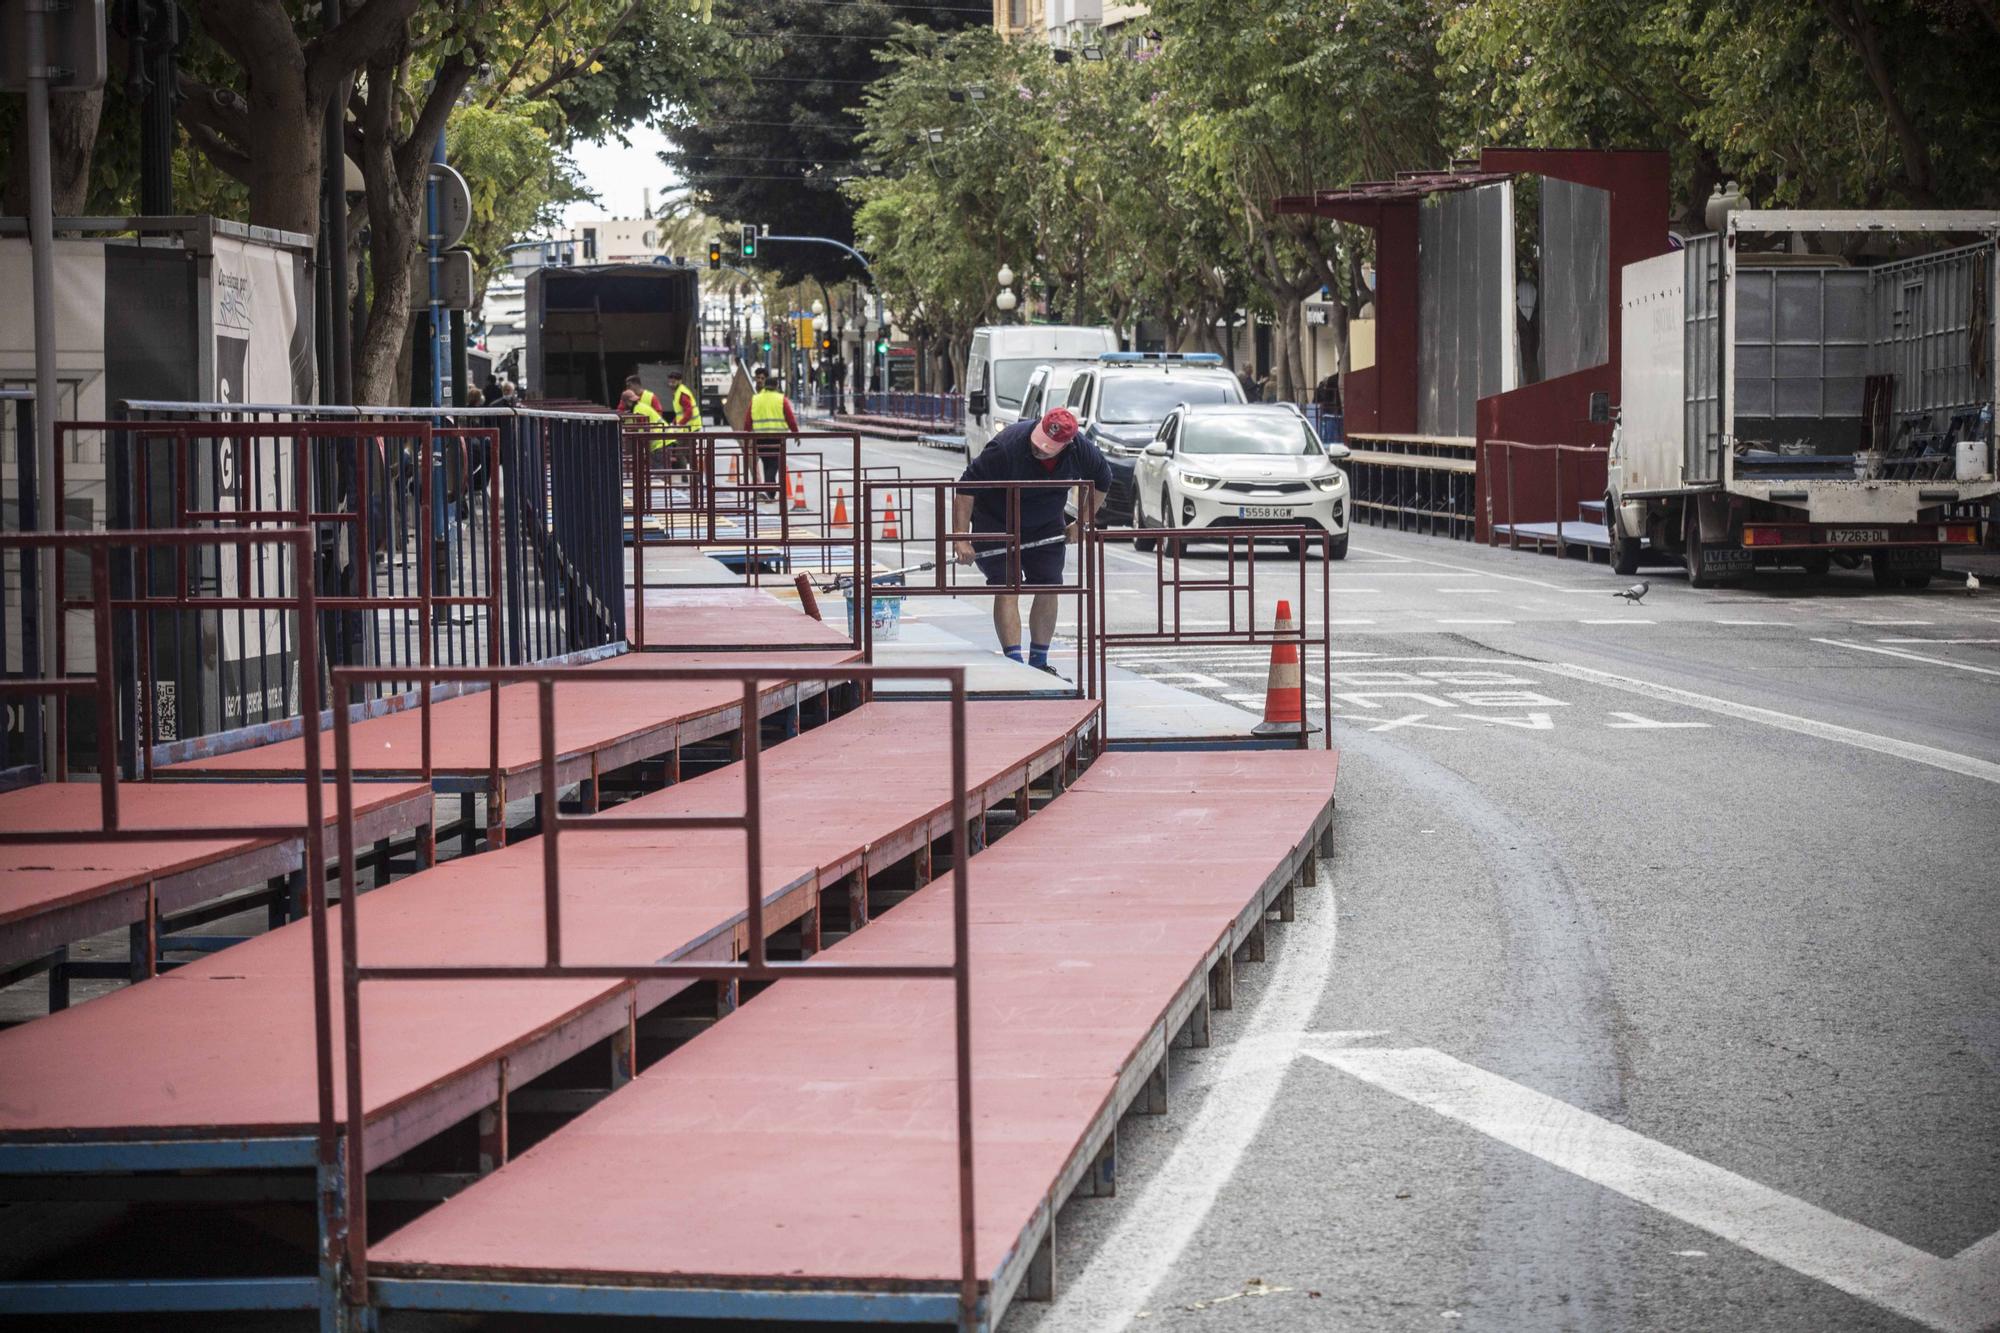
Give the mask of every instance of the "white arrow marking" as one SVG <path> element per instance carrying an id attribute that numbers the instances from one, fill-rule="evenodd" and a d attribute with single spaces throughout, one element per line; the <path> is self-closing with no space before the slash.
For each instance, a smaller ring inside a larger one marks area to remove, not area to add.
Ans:
<path id="1" fill-rule="evenodd" d="M 1640 1202 L 1825 1284 L 1946 1333 L 1976 1333 L 2000 1316 L 2000 1233 L 1971 1246 L 1952 1259 L 1943 1259 L 1432 1049 L 1317 1049 L 1307 1046 L 1301 1052 L 1610 1190 Z"/>
<path id="2" fill-rule="evenodd" d="M 1709 728 L 1711 724 L 1699 722 L 1669 722 L 1653 720 L 1634 713 L 1624 712 L 1611 712 L 1610 717 L 1625 719 L 1621 722 L 1611 722 L 1604 724 L 1611 729 L 1702 729 Z"/>
<path id="3" fill-rule="evenodd" d="M 1420 720 L 1430 714 L 1418 713 L 1383 722 L 1367 729 L 1371 732 L 1379 733 L 1400 729 L 1428 729 L 1444 731 L 1455 731 L 1461 729 L 1453 726 L 1426 723 Z"/>
<path id="4" fill-rule="evenodd" d="M 1553 722 L 1550 714 L 1543 712 L 1533 712 L 1521 717 L 1513 717 L 1458 714 L 1468 720 L 1485 722 L 1528 730 L 1544 731 L 1553 730 Z"/>

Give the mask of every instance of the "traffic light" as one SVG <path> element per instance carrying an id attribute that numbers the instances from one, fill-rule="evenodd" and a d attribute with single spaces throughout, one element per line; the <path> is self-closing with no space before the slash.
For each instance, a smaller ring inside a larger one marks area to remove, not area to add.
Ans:
<path id="1" fill-rule="evenodd" d="M 819 345 L 821 352 L 830 353 L 834 350 L 835 345 L 834 340 L 830 335 L 823 335 L 819 341 Z"/>
<path id="2" fill-rule="evenodd" d="M 722 243 L 720 239 L 713 239 L 708 245 L 708 267 L 712 270 L 720 270 L 722 259 Z"/>
<path id="3" fill-rule="evenodd" d="M 875 347 L 875 351 L 877 355 L 887 355 L 890 346 L 889 342 L 885 337 L 877 340 Z"/>
<path id="4" fill-rule="evenodd" d="M 770 353 L 772 349 L 772 341 L 767 335 L 762 341 L 761 346 L 761 351 L 766 354 Z"/>
<path id="5" fill-rule="evenodd" d="M 755 259 L 757 252 L 757 228 L 753 225 L 746 225 L 741 228 L 741 257 L 747 259 Z"/>

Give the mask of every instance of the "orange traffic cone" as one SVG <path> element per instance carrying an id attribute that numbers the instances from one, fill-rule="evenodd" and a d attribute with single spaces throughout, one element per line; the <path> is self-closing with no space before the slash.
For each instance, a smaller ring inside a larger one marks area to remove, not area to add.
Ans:
<path id="1" fill-rule="evenodd" d="M 897 517 L 893 500 L 888 500 L 886 504 L 882 525 L 881 540 L 901 541 L 900 534 L 897 525 Z"/>
<path id="2" fill-rule="evenodd" d="M 1307 722 L 1304 713 L 1303 683 L 1298 644 L 1290 641 L 1273 642 L 1269 668 L 1263 721 L 1253 728 L 1253 736 L 1294 736 L 1318 731 L 1317 727 Z M 1279 600 L 1273 632 L 1283 634 L 1295 631 L 1289 600 Z"/>
<path id="3" fill-rule="evenodd" d="M 844 488 L 836 488 L 836 500 L 830 524 L 835 528 L 845 528 L 851 525 L 844 498 Z"/>
<path id="4" fill-rule="evenodd" d="M 794 478 L 792 501 L 792 509 L 797 510 L 805 510 L 809 508 L 806 485 L 802 474 L 793 474 Z"/>

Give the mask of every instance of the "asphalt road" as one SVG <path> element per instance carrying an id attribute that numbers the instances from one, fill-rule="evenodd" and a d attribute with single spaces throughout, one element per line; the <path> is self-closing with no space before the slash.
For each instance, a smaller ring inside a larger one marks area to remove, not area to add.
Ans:
<path id="1" fill-rule="evenodd" d="M 1883 594 L 1862 571 L 1698 592 L 1664 569 L 1636 607 L 1606 567 L 1362 527 L 1331 578 L 1333 736 L 1344 753 L 1336 852 L 1298 922 L 1278 932 L 1270 963 L 1240 972 L 1238 1001 L 1207 1050 L 1175 1052 L 1173 1112 L 1123 1123 L 1118 1197 L 1073 1201 L 1058 1219 L 1058 1300 L 1013 1307 L 1009 1331 L 1143 1328 L 1974 1329 L 2000 1322 L 2000 822 L 2000 595 L 1943 587 Z M 1201 648 L 1126 655 L 1123 666 L 1256 707 L 1267 664 L 1255 649 Z M 1151 557 L 1114 560 L 1113 628 L 1153 613 Z M 869 452 L 915 475 L 953 470 L 949 455 L 885 442 Z M 1306 683 L 1317 714 L 1323 674 L 1312 665 Z"/>

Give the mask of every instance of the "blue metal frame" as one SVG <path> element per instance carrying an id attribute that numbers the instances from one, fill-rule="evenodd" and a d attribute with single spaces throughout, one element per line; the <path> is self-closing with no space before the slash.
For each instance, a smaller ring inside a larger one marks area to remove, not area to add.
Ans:
<path id="1" fill-rule="evenodd" d="M 0 1283 L 0 1313 L 19 1316 L 74 1314 L 156 1314 L 255 1310 L 274 1311 L 315 1310 L 321 1305 L 321 1282 L 313 1276 L 228 1279 L 145 1279 Z"/>
<path id="2" fill-rule="evenodd" d="M 432 1310 L 485 1313 L 793 1321 L 956 1324 L 959 1315 L 956 1291 L 904 1292 L 747 1290 L 493 1281 L 375 1278 L 370 1283 L 372 1302 L 377 1309 Z"/>
<path id="3" fill-rule="evenodd" d="M 316 1162 L 315 1139 L 311 1134 L 292 1137 L 63 1142 L 0 1142 L 0 1176 L 70 1175 L 109 1173 L 219 1170 L 312 1169 Z"/>

